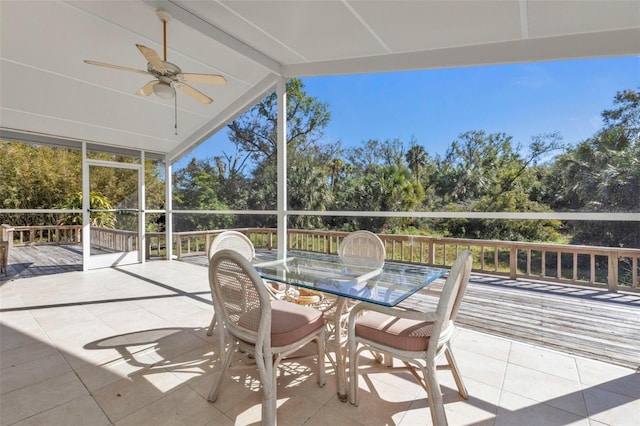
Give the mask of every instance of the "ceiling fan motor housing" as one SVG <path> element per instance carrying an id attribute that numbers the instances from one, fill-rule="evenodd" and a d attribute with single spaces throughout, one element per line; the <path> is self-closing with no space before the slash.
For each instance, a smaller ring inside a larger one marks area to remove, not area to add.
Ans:
<path id="1" fill-rule="evenodd" d="M 182 73 L 182 70 L 176 65 L 172 63 L 166 61 L 162 61 L 162 62 L 166 69 L 160 69 L 155 67 L 150 63 L 147 64 L 147 68 L 149 73 L 150 73 L 157 78 L 164 77 L 168 77 L 177 82 L 176 74 Z"/>

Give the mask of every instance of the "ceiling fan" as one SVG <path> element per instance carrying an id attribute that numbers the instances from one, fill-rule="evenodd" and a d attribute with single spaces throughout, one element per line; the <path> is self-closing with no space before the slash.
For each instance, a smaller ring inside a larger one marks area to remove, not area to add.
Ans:
<path id="1" fill-rule="evenodd" d="M 83 60 L 88 64 L 111 68 L 154 76 L 155 80 L 150 81 L 137 91 L 135 95 L 148 96 L 153 93 L 163 99 L 170 99 L 175 97 L 175 91 L 176 87 L 202 104 L 209 104 L 213 102 L 212 98 L 186 83 L 201 83 L 222 85 L 226 84 L 226 80 L 222 75 L 191 73 L 185 73 L 176 65 L 166 60 L 167 45 L 166 40 L 166 30 L 167 24 L 171 19 L 171 15 L 166 11 L 157 9 L 156 14 L 163 23 L 164 61 L 153 49 L 137 43 L 136 46 L 147 60 L 147 71 L 90 60 Z"/>

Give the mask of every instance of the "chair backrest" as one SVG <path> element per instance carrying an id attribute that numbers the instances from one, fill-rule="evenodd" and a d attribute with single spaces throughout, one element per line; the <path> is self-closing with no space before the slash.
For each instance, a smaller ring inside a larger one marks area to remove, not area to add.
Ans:
<path id="1" fill-rule="evenodd" d="M 217 251 L 225 249 L 233 250 L 243 255 L 248 260 L 252 260 L 255 256 L 255 249 L 250 239 L 245 235 L 237 231 L 229 230 L 230 231 L 225 231 L 217 235 L 211 243 L 208 255 L 210 260 Z"/>
<path id="2" fill-rule="evenodd" d="M 212 256 L 209 267 L 209 279 L 216 315 L 220 315 L 220 318 L 228 333 L 245 342 L 256 345 L 256 351 L 261 352 L 263 347 L 270 346 L 271 316 L 270 296 L 263 283 L 262 279 L 255 269 L 243 255 L 232 249 L 224 249 L 218 251 Z"/>
<path id="3" fill-rule="evenodd" d="M 459 276 L 458 285 L 459 286 L 455 294 L 454 304 L 448 317 L 451 321 L 455 320 L 461 303 L 467 287 L 472 267 L 473 259 L 471 251 L 465 250 L 460 254 L 456 260 L 456 262 L 460 261 L 460 271 L 458 272 Z"/>
<path id="4" fill-rule="evenodd" d="M 437 336 L 439 340 L 443 332 L 454 329 L 451 326 L 456 316 L 461 302 L 466 289 L 472 267 L 472 253 L 468 249 L 459 254 L 450 271 L 442 290 L 436 311 L 437 319 L 433 326 L 432 337 Z M 430 345 L 429 350 L 436 350 L 438 345 Z"/>
<path id="5" fill-rule="evenodd" d="M 366 259 L 379 263 L 380 267 L 384 263 L 386 255 L 385 246 L 381 239 L 375 234 L 369 231 L 364 230 L 360 230 L 348 234 L 342 241 L 338 249 L 338 256 L 345 260 L 358 262 Z"/>

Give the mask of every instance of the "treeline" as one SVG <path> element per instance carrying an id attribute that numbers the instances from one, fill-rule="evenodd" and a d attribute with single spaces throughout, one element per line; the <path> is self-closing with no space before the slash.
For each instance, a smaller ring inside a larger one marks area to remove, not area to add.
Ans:
<path id="1" fill-rule="evenodd" d="M 614 95 L 613 108 L 602 111 L 603 127 L 590 138 L 573 146 L 564 145 L 560 134 L 535 135 L 525 147 L 506 134 L 471 131 L 461 134 L 442 156 L 432 156 L 419 141 L 370 140 L 355 148 L 343 148 L 340 143 L 321 143 L 323 129 L 330 120 L 329 106 L 306 94 L 302 82 L 294 79 L 287 84 L 288 112 L 288 206 L 290 210 L 343 211 L 564 212 L 640 212 L 640 92 L 626 89 Z M 274 93 L 228 126 L 229 138 L 235 145 L 234 152 L 206 159 L 194 159 L 174 175 L 175 209 L 276 209 L 276 99 Z M 360 217 L 321 217 L 300 216 L 291 218 L 290 226 L 297 228 L 350 230 L 362 228 L 380 232 L 433 234 L 452 237 L 531 241 L 568 241 L 579 244 L 632 247 L 640 247 L 640 224 L 636 222 L 562 222 L 554 220 L 435 219 Z M 276 217 L 231 217 L 195 215 L 190 217 L 180 215 L 177 226 L 182 229 L 209 229 L 230 226 L 276 226 Z"/>
<path id="2" fill-rule="evenodd" d="M 323 130 L 332 118 L 328 105 L 306 94 L 301 80 L 293 79 L 288 82 L 287 138 L 289 210 L 350 211 L 548 212 L 552 211 L 640 213 L 640 92 L 631 89 L 615 94 L 612 108 L 602 111 L 603 127 L 590 138 L 573 146 L 565 146 L 559 134 L 536 135 L 525 147 L 505 134 L 468 130 L 451 143 L 445 154 L 432 156 L 420 141 L 369 140 L 357 147 L 343 148 L 340 143 L 322 143 Z M 174 209 L 239 210 L 276 210 L 276 97 L 274 93 L 230 124 L 228 134 L 235 151 L 204 159 L 194 159 L 174 173 Z M 640 224 L 636 222 L 563 222 L 552 220 L 496 220 L 297 216 L 290 219 L 290 226 L 296 228 L 349 230 L 363 228 L 378 232 L 429 234 L 455 237 L 531 241 L 564 241 L 593 245 L 640 247 Z M 56 148 L 37 148 L 24 144 L 5 142 L 0 148 L 0 208 L 47 208 L 76 206 L 81 187 L 80 153 Z M 175 215 L 175 230 L 195 230 L 253 226 L 276 227 L 276 218 L 271 215 L 185 215 Z M 92 202 L 118 203 L 130 183 L 126 178 L 106 175 L 92 189 Z M 162 208 L 163 190 L 162 171 L 150 163 L 146 170 L 147 195 L 158 208 Z M 44 222 L 71 219 L 27 214 L 26 220 Z M 0 214 L 0 221 L 19 225 L 23 219 Z"/>
<path id="3" fill-rule="evenodd" d="M 0 141 L 0 209 L 82 209 L 82 151 L 55 147 L 34 145 L 20 142 Z M 138 208 L 137 172 L 131 170 L 106 167 L 93 167 L 90 173 L 90 205 L 92 209 Z M 18 226 L 52 225 L 61 224 L 82 224 L 82 217 L 78 214 L 44 214 L 34 213 L 24 214 L 0 213 L 0 222 Z M 146 199 L 147 209 L 164 209 L 164 198 L 163 167 L 148 159 L 145 165 Z M 94 212 L 91 216 L 93 225 L 116 227 L 119 218 L 114 213 Z M 94 159 L 117 161 L 131 160 L 119 156 L 100 153 L 92 153 Z M 152 223 L 148 228 L 155 228 Z"/>

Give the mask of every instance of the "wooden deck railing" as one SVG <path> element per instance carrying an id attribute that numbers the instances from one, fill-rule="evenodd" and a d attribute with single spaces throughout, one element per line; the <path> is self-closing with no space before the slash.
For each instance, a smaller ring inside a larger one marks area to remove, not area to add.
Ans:
<path id="1" fill-rule="evenodd" d="M 15 246 L 21 246 L 39 244 L 82 244 L 82 225 L 49 225 L 47 226 L 18 226 L 12 227 L 13 232 L 12 241 Z M 137 232 L 117 230 L 107 228 L 91 227 L 91 243 L 92 247 L 107 251 L 131 251 L 136 249 L 138 239 Z"/>
<path id="2" fill-rule="evenodd" d="M 104 228 L 95 227 L 91 226 L 91 247 L 108 252 L 124 252 L 133 251 L 138 249 L 138 233 L 133 231 L 128 231 Z"/>
<path id="3" fill-rule="evenodd" d="M 57 244 L 80 244 L 82 241 L 82 225 L 52 225 L 48 226 L 13 226 L 13 242 L 15 246 L 38 244 L 54 243 Z"/>
<path id="4" fill-rule="evenodd" d="M 619 286 L 627 290 L 640 290 L 640 249 L 635 249 L 484 240 L 461 239 L 389 234 L 378 234 L 384 242 L 389 260 L 447 267 L 451 265 L 460 251 L 470 249 L 474 255 L 474 271 L 506 276 L 512 279 L 523 278 L 601 287 L 615 292 Z M 23 245 L 41 243 L 65 243 L 80 244 L 82 240 L 81 226 L 34 226 L 30 227 L 14 227 L 14 245 Z M 336 253 L 340 242 L 348 232 L 288 230 L 288 249 L 328 253 Z M 179 259 L 185 256 L 205 255 L 213 238 L 223 230 L 173 232 L 174 255 Z M 108 250 L 118 251 L 135 249 L 138 245 L 136 233 L 109 229 L 92 227 L 92 246 Z M 277 230 L 265 228 L 241 228 L 237 230 L 246 234 L 258 249 L 273 249 L 277 247 Z M 147 233 L 146 246 L 147 258 L 165 257 L 166 243 L 165 233 Z"/>
<path id="5" fill-rule="evenodd" d="M 601 287 L 615 292 L 619 286 L 629 289 L 640 290 L 640 249 L 625 249 L 604 247 L 463 239 L 387 234 L 378 234 L 385 244 L 388 260 L 439 266 L 451 266 L 460 250 L 469 249 L 474 253 L 474 271 L 507 276 L 512 279 L 523 278 Z M 340 242 L 348 232 L 288 230 L 288 249 L 327 253 L 336 253 Z M 222 230 L 174 233 L 176 248 L 174 252 L 178 258 L 185 256 L 206 254 L 211 240 Z M 272 249 L 277 247 L 276 229 L 244 228 L 237 230 L 249 236 L 256 248 Z"/>

